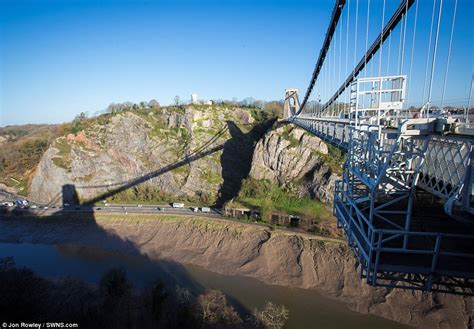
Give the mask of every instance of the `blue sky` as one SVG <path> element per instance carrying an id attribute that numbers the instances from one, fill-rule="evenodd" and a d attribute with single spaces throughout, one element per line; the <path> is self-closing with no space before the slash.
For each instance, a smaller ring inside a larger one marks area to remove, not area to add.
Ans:
<path id="1" fill-rule="evenodd" d="M 210 0 L 188 1 L 103 1 L 0 0 L 0 125 L 31 123 L 57 123 L 70 120 L 81 111 L 92 113 L 105 109 L 111 102 L 140 101 L 155 98 L 162 104 L 170 104 L 176 94 L 186 101 L 193 91 L 203 99 L 224 99 L 252 97 L 265 100 L 282 99 L 285 87 L 296 87 L 305 92 L 324 36 L 333 5 L 333 0 L 313 1 L 214 1 Z M 453 51 L 447 99 L 467 98 L 472 70 L 472 6 L 469 0 L 460 0 L 456 28 L 455 41 L 457 46 Z M 362 55 L 365 45 L 365 13 L 368 1 L 360 0 L 359 29 L 362 41 L 359 51 Z M 378 8 L 383 0 L 372 0 L 372 23 L 381 19 Z M 420 29 L 429 32 L 430 15 L 423 14 L 419 19 Z M 420 0 L 420 5 L 429 13 L 431 1 Z M 445 9 L 448 14 L 455 0 L 445 0 Z M 449 18 L 443 26 L 445 38 L 449 35 Z M 389 13 L 399 1 L 387 0 Z M 423 65 L 415 65 L 415 69 L 423 77 Z M 419 42 L 428 37 L 420 31 Z"/>

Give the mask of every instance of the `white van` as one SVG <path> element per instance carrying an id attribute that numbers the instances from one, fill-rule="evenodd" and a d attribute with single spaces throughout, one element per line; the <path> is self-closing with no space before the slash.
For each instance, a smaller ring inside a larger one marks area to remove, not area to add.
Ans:
<path id="1" fill-rule="evenodd" d="M 211 209 L 208 207 L 201 207 L 201 212 L 206 213 L 210 213 Z"/>
<path id="2" fill-rule="evenodd" d="M 175 208 L 184 208 L 184 203 L 180 203 L 174 202 L 173 204 L 172 202 L 172 207 Z"/>

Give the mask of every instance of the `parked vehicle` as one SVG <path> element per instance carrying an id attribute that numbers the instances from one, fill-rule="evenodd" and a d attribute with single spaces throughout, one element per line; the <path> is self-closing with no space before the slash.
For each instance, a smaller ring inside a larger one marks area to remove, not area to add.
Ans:
<path id="1" fill-rule="evenodd" d="M 17 206 L 22 207 L 26 206 L 28 205 L 28 201 L 27 200 L 17 199 L 15 202 Z"/>
<path id="2" fill-rule="evenodd" d="M 184 208 L 185 204 L 184 203 L 180 203 L 174 202 L 173 204 L 172 202 L 172 207 L 175 208 Z"/>
<path id="3" fill-rule="evenodd" d="M 201 207 L 201 212 L 206 213 L 210 213 L 211 211 L 212 210 L 208 207 Z"/>

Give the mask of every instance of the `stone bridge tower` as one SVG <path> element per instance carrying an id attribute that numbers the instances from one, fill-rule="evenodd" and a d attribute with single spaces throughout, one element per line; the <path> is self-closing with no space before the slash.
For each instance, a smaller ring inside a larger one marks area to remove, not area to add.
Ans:
<path id="1" fill-rule="evenodd" d="M 292 88 L 288 89 L 285 89 L 284 108 L 283 120 L 284 119 L 286 119 L 291 116 L 295 114 L 299 111 L 300 107 L 300 104 L 298 94 L 298 89 Z"/>

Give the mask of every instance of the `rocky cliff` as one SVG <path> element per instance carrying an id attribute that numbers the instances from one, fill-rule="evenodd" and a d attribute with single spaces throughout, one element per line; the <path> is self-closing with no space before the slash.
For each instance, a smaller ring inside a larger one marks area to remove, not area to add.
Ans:
<path id="1" fill-rule="evenodd" d="M 31 185 L 30 198 L 42 202 L 61 201 L 64 186 L 74 187 L 79 200 L 84 201 L 118 189 L 122 192 L 112 197 L 125 200 L 135 199 L 148 200 L 166 199 L 166 196 L 212 203 L 221 198 L 230 197 L 238 192 L 238 183 L 247 175 L 255 141 L 259 138 L 263 120 L 256 122 L 250 110 L 209 106 L 192 106 L 184 108 L 167 108 L 132 111 L 103 115 L 87 122 L 80 131 L 58 138 L 45 152 L 39 164 Z"/>
<path id="2" fill-rule="evenodd" d="M 289 233 L 282 231 L 272 231 L 260 226 L 246 225 L 224 220 L 170 216 L 137 215 L 133 217 L 116 214 L 113 218 L 97 213 L 92 221 L 81 218 L 59 219 L 55 218 L 39 220 L 22 218 L 17 220 L 0 221 L 0 242 L 16 242 L 87 245 L 109 249 L 142 254 L 153 259 L 166 259 L 198 265 L 222 274 L 249 276 L 270 284 L 317 290 L 345 302 L 356 311 L 373 314 L 422 328 L 465 328 L 473 311 L 473 298 L 437 293 L 424 293 L 396 289 L 374 288 L 365 284 L 358 275 L 358 266 L 352 253 L 344 241 L 319 238 L 314 236 Z"/>
<path id="3" fill-rule="evenodd" d="M 281 123 L 275 123 L 272 129 L 270 129 L 256 145 L 252 161 L 252 167 L 250 172 L 250 176 L 255 179 L 265 179 L 284 187 L 289 184 L 294 184 L 298 185 L 302 193 L 308 194 L 325 202 L 332 203 L 334 190 L 334 182 L 340 178 L 339 172 L 341 163 L 330 166 L 331 161 L 327 161 L 334 156 L 330 154 L 331 146 L 329 146 L 319 138 L 308 133 L 303 130 L 292 125 Z"/>

